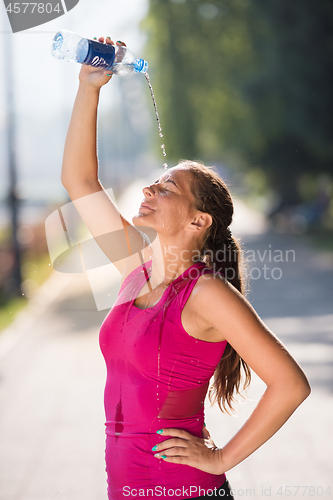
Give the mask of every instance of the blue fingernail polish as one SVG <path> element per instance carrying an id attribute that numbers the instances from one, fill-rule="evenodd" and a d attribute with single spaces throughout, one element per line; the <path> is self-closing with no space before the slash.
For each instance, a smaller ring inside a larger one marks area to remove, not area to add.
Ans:
<path id="1" fill-rule="evenodd" d="M 206 423 L 205 422 L 203 423 L 204 427 L 206 427 Z"/>
<path id="2" fill-rule="evenodd" d="M 163 459 L 164 459 L 168 458 L 164 455 L 161 455 L 162 460 Z"/>
<path id="3" fill-rule="evenodd" d="M 157 445 L 155 445 L 152 449 L 152 451 L 156 451 L 157 449 Z"/>
<path id="4" fill-rule="evenodd" d="M 158 434 L 162 434 L 163 430 L 164 429 L 159 429 L 161 430 L 157 430 L 156 433 Z"/>

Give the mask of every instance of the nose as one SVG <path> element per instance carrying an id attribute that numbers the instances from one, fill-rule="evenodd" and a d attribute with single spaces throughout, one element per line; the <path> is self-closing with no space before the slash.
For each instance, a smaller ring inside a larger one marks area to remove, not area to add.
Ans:
<path id="1" fill-rule="evenodd" d="M 147 196 L 153 196 L 155 195 L 155 191 L 153 190 L 152 185 L 148 186 L 145 186 L 143 189 L 143 194 Z"/>

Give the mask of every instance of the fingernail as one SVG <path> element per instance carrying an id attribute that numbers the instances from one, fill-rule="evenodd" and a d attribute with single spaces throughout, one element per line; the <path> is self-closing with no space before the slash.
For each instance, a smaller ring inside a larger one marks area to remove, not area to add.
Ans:
<path id="1" fill-rule="evenodd" d="M 203 423 L 204 427 L 206 427 L 206 423 L 205 422 Z"/>
<path id="2" fill-rule="evenodd" d="M 117 43 L 124 43 L 122 41 L 118 40 Z"/>
<path id="3" fill-rule="evenodd" d="M 158 453 L 153 455 L 155 456 L 153 457 L 160 458 L 160 456 Z"/>
<path id="4" fill-rule="evenodd" d="M 161 430 L 157 430 L 156 433 L 158 434 L 162 434 L 163 430 L 164 429 L 159 429 Z"/>
<path id="5" fill-rule="evenodd" d="M 112 73 L 110 74 L 105 74 L 109 77 L 110 77 L 114 74 Z"/>
<path id="6" fill-rule="evenodd" d="M 166 459 L 167 457 L 168 456 L 162 455 L 161 454 L 161 458 Z"/>
<path id="7" fill-rule="evenodd" d="M 155 445 L 152 449 L 152 451 L 156 451 L 157 449 L 157 445 Z"/>
<path id="8" fill-rule="evenodd" d="M 97 40 L 97 37 L 92 38 L 95 40 Z"/>

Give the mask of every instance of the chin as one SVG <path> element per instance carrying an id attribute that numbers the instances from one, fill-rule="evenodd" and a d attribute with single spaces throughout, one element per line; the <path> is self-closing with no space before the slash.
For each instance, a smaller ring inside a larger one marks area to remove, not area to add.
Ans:
<path id="1" fill-rule="evenodd" d="M 133 225 L 138 226 L 147 226 L 151 227 L 149 223 L 147 225 L 147 218 L 145 218 L 144 214 L 137 213 L 132 219 L 132 221 Z"/>

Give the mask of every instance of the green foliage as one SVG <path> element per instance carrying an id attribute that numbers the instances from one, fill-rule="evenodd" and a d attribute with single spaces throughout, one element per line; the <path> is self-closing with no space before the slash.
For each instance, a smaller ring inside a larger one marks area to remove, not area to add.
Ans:
<path id="1" fill-rule="evenodd" d="M 333 172 L 332 122 L 333 102 L 332 91 L 333 81 L 333 4 L 327 0 L 226 0 L 150 0 L 150 10 L 142 26 L 148 33 L 147 57 L 150 63 L 151 77 L 158 103 L 168 155 L 176 161 L 180 158 L 204 158 L 206 162 L 226 161 L 231 165 L 241 164 L 264 169 L 272 184 L 283 191 L 287 200 L 294 199 L 297 188 L 297 179 L 303 172 Z"/>
<path id="2" fill-rule="evenodd" d="M 25 297 L 19 297 L 6 301 L 2 299 L 2 290 L 0 290 L 0 301 L 1 305 L 0 310 L 0 332 L 10 324 L 15 318 L 18 313 L 26 306 L 28 302 Z"/>
<path id="3" fill-rule="evenodd" d="M 22 274 L 23 282 L 25 285 L 25 295 L 21 297 L 9 298 L 0 284 L 0 331 L 8 326 L 14 320 L 16 316 L 28 303 L 28 299 L 32 298 L 33 294 L 50 276 L 53 271 L 53 269 L 50 263 L 50 258 L 48 253 L 41 255 L 35 255 L 28 252 L 23 255 L 22 262 Z"/>

